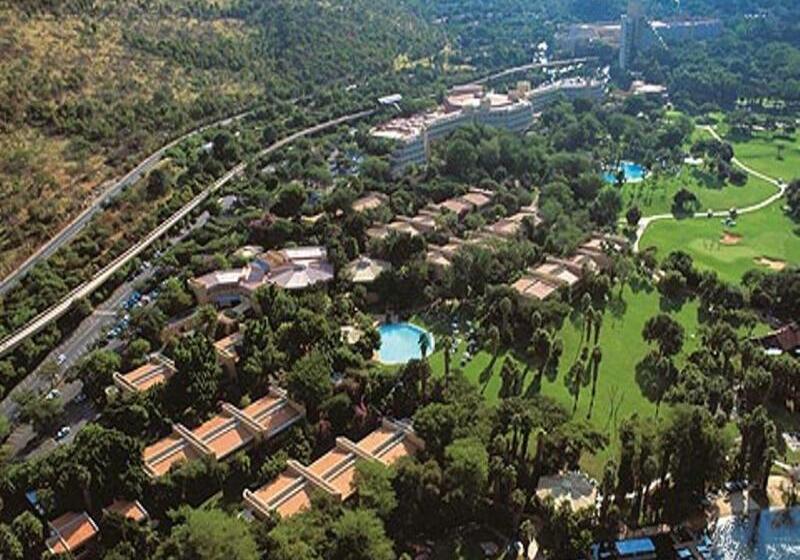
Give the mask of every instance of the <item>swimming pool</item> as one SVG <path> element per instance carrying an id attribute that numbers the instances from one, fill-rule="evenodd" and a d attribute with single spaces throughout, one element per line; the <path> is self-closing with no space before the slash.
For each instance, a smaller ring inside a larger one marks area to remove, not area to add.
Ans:
<path id="1" fill-rule="evenodd" d="M 646 169 L 642 165 L 628 161 L 622 161 L 617 169 L 610 168 L 603 173 L 603 179 L 610 184 L 616 184 L 617 178 L 617 172 L 621 169 L 624 173 L 626 182 L 634 183 L 643 181 L 647 173 Z"/>
<path id="2" fill-rule="evenodd" d="M 416 325 L 409 323 L 394 323 L 381 325 L 379 329 L 381 344 L 379 351 L 379 360 L 385 364 L 404 364 L 413 359 L 421 359 L 419 340 L 422 334 L 428 337 L 429 346 L 427 351 L 429 356 L 434 351 L 434 337 L 426 330 Z"/>
<path id="3" fill-rule="evenodd" d="M 715 560 L 786 560 L 800 558 L 800 507 L 787 512 L 783 510 L 762 510 L 757 527 L 755 525 L 755 517 L 727 517 L 719 520 L 713 539 L 713 552 Z"/>

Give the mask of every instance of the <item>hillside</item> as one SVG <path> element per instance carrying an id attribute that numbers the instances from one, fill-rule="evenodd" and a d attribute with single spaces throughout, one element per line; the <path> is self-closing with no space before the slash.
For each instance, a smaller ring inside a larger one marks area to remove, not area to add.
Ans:
<path id="1" fill-rule="evenodd" d="M 286 98 L 338 79 L 351 80 L 392 71 L 394 59 L 403 54 L 413 59 L 434 54 L 442 47 L 438 32 L 398 3 L 385 0 L 338 0 L 323 2 L 304 0 L 237 0 L 210 2 L 205 0 L 85 1 L 28 0 L 0 5 L 0 198 L 0 274 L 6 273 L 80 210 L 105 181 L 117 176 L 166 140 L 197 124 L 274 97 Z"/>

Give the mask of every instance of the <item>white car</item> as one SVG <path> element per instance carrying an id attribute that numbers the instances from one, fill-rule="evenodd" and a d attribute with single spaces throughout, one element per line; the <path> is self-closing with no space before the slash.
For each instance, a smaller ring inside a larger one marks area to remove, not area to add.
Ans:
<path id="1" fill-rule="evenodd" d="M 45 398 L 47 400 L 51 400 L 55 399 L 60 398 L 61 394 L 59 390 L 57 389 L 52 389 L 52 390 L 48 392 Z"/>
<path id="2" fill-rule="evenodd" d="M 66 438 L 71 433 L 71 429 L 70 427 L 65 425 L 60 428 L 57 433 L 55 437 L 55 441 L 60 441 Z"/>
<path id="3" fill-rule="evenodd" d="M 62 353 L 58 355 L 57 359 L 57 363 L 58 365 L 62 365 L 66 360 L 67 358 L 65 354 Z"/>

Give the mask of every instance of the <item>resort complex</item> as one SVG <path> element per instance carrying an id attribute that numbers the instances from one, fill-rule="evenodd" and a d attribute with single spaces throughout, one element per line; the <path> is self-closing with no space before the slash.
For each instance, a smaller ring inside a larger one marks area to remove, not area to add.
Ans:
<path id="1" fill-rule="evenodd" d="M 0 121 L 0 216 L 0 560 L 787 560 L 800 558 L 800 19 L 800 1 L 757 0 L 676 2 L 579 0 L 166 2 L 33 0 L 0 3 Z"/>

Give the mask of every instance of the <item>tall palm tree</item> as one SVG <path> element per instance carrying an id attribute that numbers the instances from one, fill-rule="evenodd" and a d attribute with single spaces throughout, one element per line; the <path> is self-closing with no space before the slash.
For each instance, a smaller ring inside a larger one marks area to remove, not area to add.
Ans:
<path id="1" fill-rule="evenodd" d="M 588 373 L 589 369 L 586 362 L 581 359 L 573 364 L 571 368 L 568 371 L 564 381 L 570 394 L 574 397 L 573 412 L 572 410 L 573 416 L 577 409 L 581 390 L 584 385 L 588 384 Z"/>
<path id="2" fill-rule="evenodd" d="M 449 380 L 450 373 L 451 353 L 454 346 L 454 342 L 451 336 L 444 336 L 441 342 L 442 348 L 444 355 L 444 365 L 445 381 Z"/>
<path id="3" fill-rule="evenodd" d="M 597 382 L 599 374 L 599 367 L 602 360 L 602 351 L 599 346 L 595 346 L 591 355 L 591 371 L 592 369 L 591 380 L 592 385 L 591 394 L 591 399 L 589 409 L 587 415 L 587 419 L 591 418 L 592 413 L 595 400 Z"/>
<path id="4" fill-rule="evenodd" d="M 425 360 L 427 357 L 428 352 L 430 348 L 430 340 L 427 332 L 421 332 L 418 338 L 418 343 L 422 359 Z"/>

